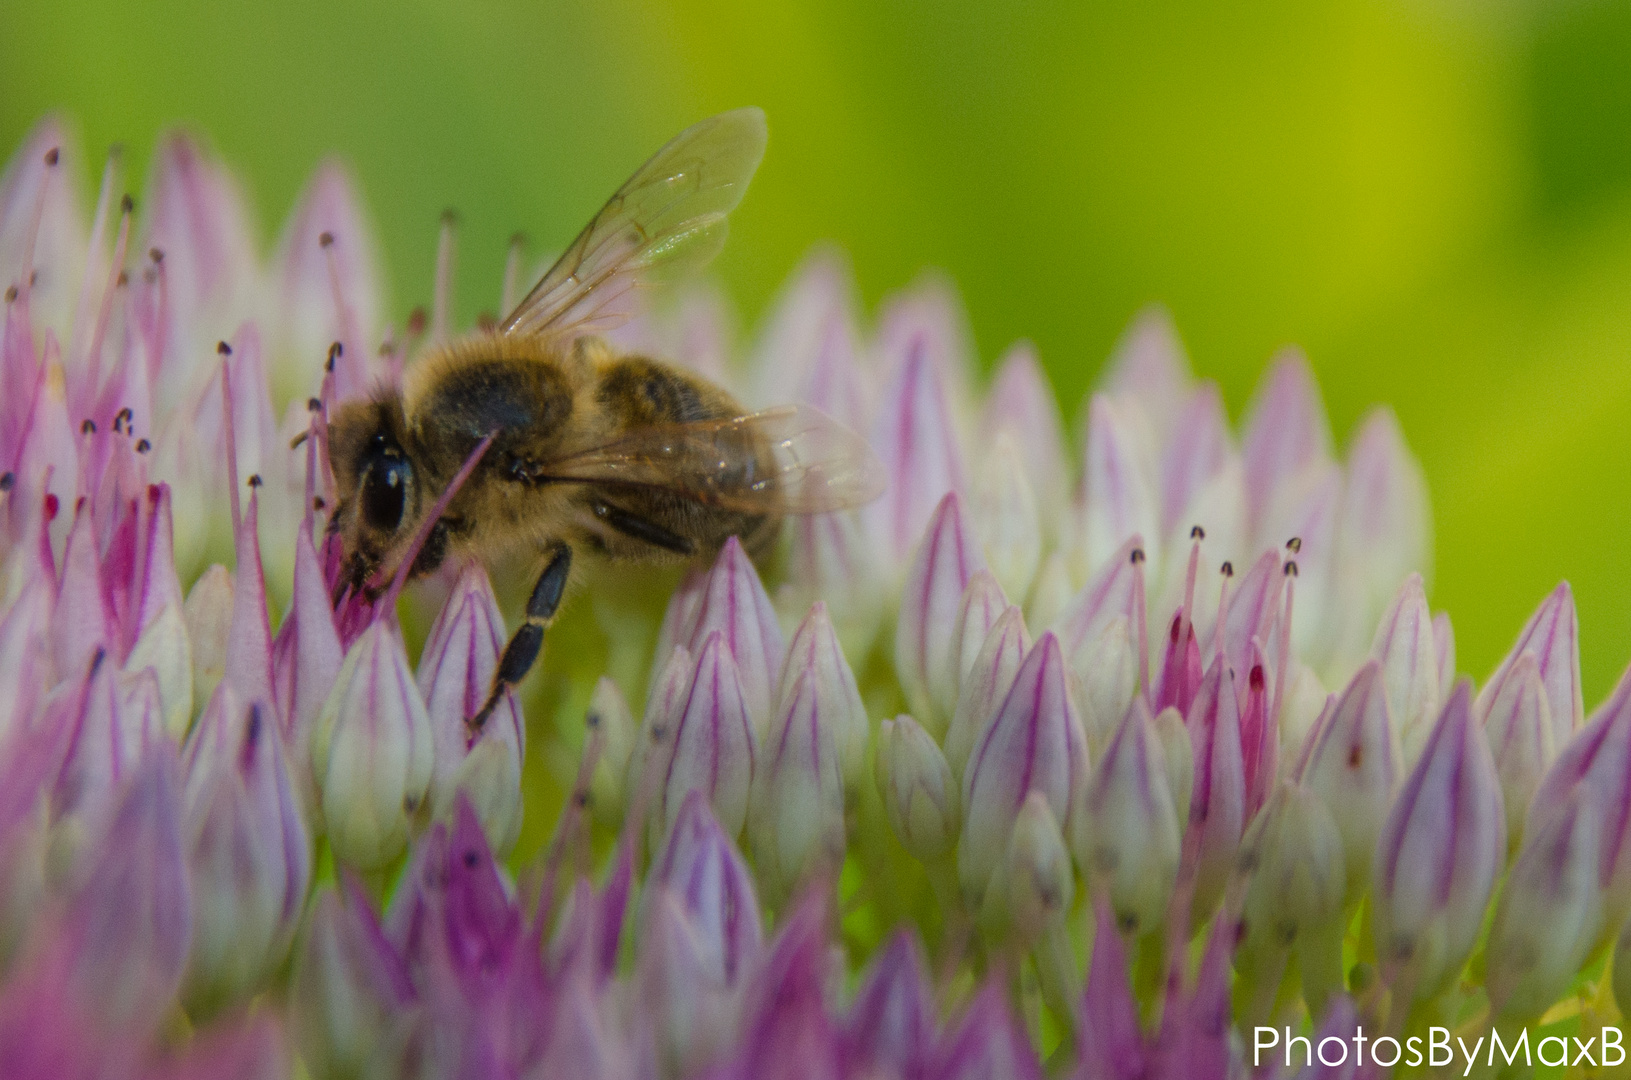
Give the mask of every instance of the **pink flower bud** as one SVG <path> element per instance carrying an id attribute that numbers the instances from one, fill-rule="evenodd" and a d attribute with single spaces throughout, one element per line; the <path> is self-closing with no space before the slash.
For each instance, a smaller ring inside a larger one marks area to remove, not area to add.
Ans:
<path id="1" fill-rule="evenodd" d="M 293 604 L 280 630 L 274 650 L 274 683 L 282 716 L 284 741 L 290 752 L 289 768 L 304 809 L 311 814 L 318 803 L 311 768 L 311 732 L 342 666 L 344 654 L 318 555 L 308 528 L 304 525 L 296 530 Z"/>
<path id="2" fill-rule="evenodd" d="M 51 624 L 54 669 L 64 673 L 83 669 L 91 657 L 99 651 L 110 651 L 114 644 L 112 618 L 102 585 L 96 529 L 88 503 L 82 503 L 76 511 L 64 554 L 62 576 Z"/>
<path id="3" fill-rule="evenodd" d="M 435 749 L 430 791 L 432 811 L 440 817 L 451 813 L 465 763 L 479 745 L 491 743 L 494 748 L 481 753 L 494 755 L 495 783 L 490 789 L 471 793 L 472 802 L 478 809 L 492 847 L 505 854 L 513 845 L 520 823 L 520 768 L 525 742 L 521 712 L 513 694 L 507 694 L 473 742 L 467 721 L 484 705 L 504 644 L 504 623 L 485 570 L 475 562 L 461 572 L 428 635 L 417 674 L 417 684 L 425 703 Z"/>
<path id="4" fill-rule="evenodd" d="M 1090 405 L 1080 513 L 1077 559 L 1079 576 L 1096 574 L 1125 542 L 1131 537 L 1157 538 L 1162 536 L 1159 499 L 1156 487 L 1152 434 L 1141 425 L 1142 414 L 1122 408 L 1103 395 L 1094 395 Z"/>
<path id="5" fill-rule="evenodd" d="M 236 537 L 237 565 L 234 580 L 232 616 L 227 635 L 224 677 L 232 683 L 241 700 L 274 702 L 271 669 L 271 642 L 264 573 L 262 569 L 258 533 L 258 485 L 251 485 L 248 504 Z"/>
<path id="6" fill-rule="evenodd" d="M 929 342 L 923 332 L 907 335 L 884 359 L 894 369 L 873 424 L 870 440 L 885 465 L 888 486 L 883 496 L 863 509 L 862 520 L 887 561 L 902 565 L 946 494 L 965 490 L 964 465 L 943 382 L 946 376 L 934 360 Z"/>
<path id="7" fill-rule="evenodd" d="M 965 589 L 976 572 L 986 567 L 978 543 L 967 526 L 960 498 L 951 492 L 940 501 L 917 549 L 908 572 L 898 620 L 895 647 L 895 667 L 910 707 L 932 733 L 942 732 L 949 721 L 958 690 L 961 644 L 957 619 Z"/>
<path id="8" fill-rule="evenodd" d="M 1527 621 L 1514 647 L 1478 696 L 1476 708 L 1480 715 L 1487 714 L 1494 700 L 1502 693 L 1513 668 L 1525 652 L 1533 653 L 1547 703 L 1554 745 L 1561 747 L 1583 723 L 1583 696 L 1581 685 L 1578 637 L 1578 620 L 1570 586 L 1566 581 L 1559 584 Z"/>
<path id="9" fill-rule="evenodd" d="M 1118 920 L 1108 899 L 1101 893 L 1095 897 L 1094 937 L 1077 1039 L 1081 1080 L 1136 1080 L 1147 1075 L 1148 1055 L 1140 1028 L 1138 1007 L 1129 982 L 1126 952 L 1118 930 Z"/>
<path id="10" fill-rule="evenodd" d="M 999 904 L 1004 922 L 1020 943 L 1034 944 L 1042 942 L 1044 933 L 1062 925 L 1074 899 L 1075 875 L 1059 822 L 1050 808 L 1045 794 L 1034 789 L 1027 794 L 1014 823 L 999 872 L 1002 888 L 993 887 L 987 891 L 986 906 L 988 911 Z"/>
<path id="11" fill-rule="evenodd" d="M 95 1003 L 96 1014 L 110 1025 L 152 1031 L 175 1002 L 192 939 L 193 914 L 183 844 L 173 750 L 161 745 L 145 757 L 116 795 L 107 829 L 92 846 L 84 863 L 87 871 L 73 892 L 68 918 L 72 932 L 69 961 L 72 982 L 84 1002 Z"/>
<path id="12" fill-rule="evenodd" d="M 842 1039 L 848 1075 L 863 1074 L 870 1069 L 896 1076 L 915 1076 L 926 1068 L 936 1031 L 936 1007 L 932 984 L 925 965 L 922 949 L 914 933 L 898 929 L 863 971 L 856 994 L 848 1009 Z"/>
<path id="13" fill-rule="evenodd" d="M 853 704 L 832 679 L 823 679 L 812 663 L 798 676 L 784 694 L 755 768 L 750 797 L 751 811 L 748 833 L 759 877 L 771 895 L 788 896 L 804 874 L 837 873 L 845 851 L 844 778 L 840 747 L 854 729 Z"/>
<path id="14" fill-rule="evenodd" d="M 738 667 L 721 631 L 713 631 L 704 642 L 682 703 L 677 706 L 670 739 L 662 750 L 666 764 L 660 766 L 661 786 L 652 826 L 657 840 L 675 825 L 687 795 L 694 790 L 703 792 L 729 836 L 740 834 L 745 819 L 758 747 Z"/>
<path id="15" fill-rule="evenodd" d="M 1075 808 L 1071 822 L 1071 848 L 1091 887 L 1103 887 L 1118 928 L 1132 935 L 1160 927 L 1176 880 L 1180 854 L 1181 828 L 1171 789 L 1165 751 L 1143 698 L 1135 698 L 1092 771 L 1083 797 Z"/>
<path id="16" fill-rule="evenodd" d="M 1246 938 L 1242 945 L 1249 950 L 1284 950 L 1309 941 L 1311 936 L 1335 925 L 1340 927 L 1347 890 L 1345 849 L 1336 820 L 1315 793 L 1289 780 L 1279 785 L 1242 841 L 1240 866 L 1251 875 L 1244 906 Z"/>
<path id="17" fill-rule="evenodd" d="M 262 701 L 241 708 L 228 684 L 224 682 L 188 743 L 185 782 L 184 834 L 194 906 L 194 939 L 184 991 L 190 1009 L 206 1013 L 254 993 L 266 977 L 283 962 L 300 918 L 312 872 L 311 843 L 283 757 L 274 711 Z"/>
<path id="18" fill-rule="evenodd" d="M 1142 537 L 1132 536 L 1126 540 L 1109 560 L 1072 599 L 1053 625 L 1060 638 L 1062 647 L 1073 662 L 1080 651 L 1091 646 L 1107 624 L 1118 617 L 1124 617 L 1135 630 L 1144 605 L 1144 554 Z"/>
<path id="19" fill-rule="evenodd" d="M 1498 781 L 1487 741 L 1472 718 L 1471 680 L 1459 680 L 1387 818 L 1377 849 L 1373 873 L 1374 933 L 1380 960 L 1406 980 L 1416 1001 L 1431 996 L 1462 967 L 1478 936 L 1482 916 L 1505 860 L 1505 818 Z"/>
<path id="20" fill-rule="evenodd" d="M 1306 468 L 1330 460 L 1331 440 L 1323 404 L 1309 364 L 1300 351 L 1287 349 L 1277 357 L 1247 410 L 1243 443 L 1249 518 L 1255 524 L 1267 511 L 1279 488 Z"/>
<path id="21" fill-rule="evenodd" d="M 956 839 L 961 819 L 959 789 L 939 747 L 914 719 L 904 714 L 881 724 L 876 759 L 877 780 L 888 819 L 901 843 L 916 858 L 929 864 L 947 855 Z"/>
<path id="22" fill-rule="evenodd" d="M 956 660 L 955 676 L 957 687 L 951 698 L 952 706 L 949 712 L 955 713 L 955 703 L 960 699 L 963 682 L 967 679 L 995 623 L 1010 606 L 1000 584 L 989 569 L 980 569 L 972 575 L 965 589 L 956 619 L 957 632 L 952 643 L 953 654 Z"/>
<path id="23" fill-rule="evenodd" d="M 1246 783 L 1240 733 L 1239 699 L 1234 672 L 1215 660 L 1201 683 L 1186 719 L 1193 753 L 1194 775 L 1187 828 L 1199 833 L 1199 854 L 1193 909 L 1196 924 L 1203 920 L 1218 902 L 1233 864 L 1246 823 Z"/>
<path id="24" fill-rule="evenodd" d="M 624 789 L 627 794 L 626 811 L 635 809 L 640 800 L 655 798 L 664 781 L 666 766 L 671 756 L 674 733 L 690 689 L 692 675 L 695 669 L 694 659 L 684 646 L 674 646 L 661 670 L 653 673 L 643 716 L 630 753 L 624 779 Z"/>
<path id="25" fill-rule="evenodd" d="M 846 786 L 854 787 L 863 772 L 866 746 L 870 737 L 870 723 L 853 674 L 824 603 L 817 601 L 795 631 L 779 676 L 775 697 L 779 716 L 787 712 L 800 680 L 809 680 L 807 692 L 818 692 L 824 713 L 822 722 L 832 729 Z"/>
<path id="26" fill-rule="evenodd" d="M 1434 631 L 1420 575 L 1412 572 L 1400 587 L 1377 629 L 1370 655 L 1381 663 L 1390 709 L 1398 728 L 1407 761 L 1413 761 L 1425 741 L 1438 714 L 1441 698 L 1438 683 L 1438 659 Z"/>
<path id="27" fill-rule="evenodd" d="M 1030 480 L 1045 532 L 1052 533 L 1067 502 L 1067 469 L 1064 457 L 1065 444 L 1057 400 L 1033 348 L 1027 341 L 1012 346 L 999 362 L 988 390 L 980 423 L 982 445 L 994 445 L 1001 434 L 1013 437 L 1024 473 Z"/>
<path id="28" fill-rule="evenodd" d="M 290 997 L 292 1027 L 306 1063 L 314 1075 L 369 1075 L 375 1070 L 394 1068 L 414 1018 L 415 994 L 402 961 L 386 939 L 366 898 L 355 885 L 347 887 L 345 901 L 333 887 L 319 891 L 295 969 Z"/>
<path id="29" fill-rule="evenodd" d="M 1380 665 L 1374 659 L 1361 667 L 1339 697 L 1333 700 L 1311 731 L 1295 776 L 1299 783 L 1315 793 L 1330 811 L 1342 837 L 1346 860 L 1347 901 L 1356 903 L 1369 883 L 1374 854 L 1404 764 L 1387 701 Z"/>
<path id="30" fill-rule="evenodd" d="M 277 388 L 281 396 L 309 393 L 322 377 L 320 366 L 332 342 L 339 341 L 344 346 L 335 360 L 334 398 L 338 402 L 368 392 L 374 372 L 369 369 L 370 344 L 377 340 L 383 315 L 382 289 L 375 270 L 380 264 L 377 245 L 348 170 L 334 160 L 324 162 L 308 182 L 283 231 L 273 263 L 278 309 L 278 354 L 290 360 Z"/>
<path id="31" fill-rule="evenodd" d="M 1119 338 L 1110 362 L 1106 383 L 1109 391 L 1119 399 L 1133 403 L 1147 415 L 1157 431 L 1164 435 L 1177 422 L 1179 405 L 1188 394 L 1193 381 L 1188 360 L 1170 313 L 1161 305 L 1150 305 L 1140 311 Z"/>
<path id="32" fill-rule="evenodd" d="M 736 537 L 728 539 L 707 578 L 697 605 L 677 639 L 686 645 L 693 655 L 701 656 L 707 637 L 720 631 L 740 678 L 743 697 L 756 732 L 762 732 L 771 721 L 772 691 L 783 662 L 785 647 L 776 615 L 757 573 Z"/>
<path id="33" fill-rule="evenodd" d="M 1056 820 L 1068 819 L 1071 797 L 1088 766 L 1084 735 L 1068 690 L 1068 673 L 1057 638 L 1050 631 L 1041 637 L 1025 659 L 1004 702 L 974 748 L 963 779 L 964 825 L 958 853 L 959 877 L 964 891 L 977 905 L 1000 862 L 1015 820 L 1029 792 L 1041 792 Z"/>
<path id="34" fill-rule="evenodd" d="M 1349 452 L 1338 542 L 1340 559 L 1363 584 L 1357 615 L 1366 620 L 1385 604 L 1389 589 L 1409 572 L 1427 569 L 1431 559 L 1431 515 L 1425 481 L 1391 408 L 1375 407 L 1359 425 Z"/>
<path id="35" fill-rule="evenodd" d="M 386 621 L 376 621 L 351 645 L 334 686 L 314 726 L 312 748 L 313 772 L 331 846 L 337 859 L 361 870 L 385 868 L 400 855 L 421 818 L 434 765 L 433 734 L 426 709 L 412 676 L 400 639 Z"/>
<path id="36" fill-rule="evenodd" d="M 1495 1014 L 1517 1019 L 1534 1019 L 1564 995 L 1599 941 L 1603 931 L 1603 893 L 1598 873 L 1602 826 L 1599 808 L 1584 789 L 1579 788 L 1525 841 L 1501 891 L 1485 949 L 1485 981 Z"/>
<path id="37" fill-rule="evenodd" d="M 953 1031 L 944 1040 L 932 1075 L 949 1080 L 984 1080 L 1001 1077 L 1005 1080 L 1041 1080 L 1043 1073 L 1028 1036 L 1016 1022 L 1009 1009 L 1001 980 L 989 980 L 975 997 Z"/>
<path id="38" fill-rule="evenodd" d="M 1524 834 L 1524 821 L 1535 793 L 1557 751 L 1546 691 L 1535 655 L 1527 649 L 1502 675 L 1499 692 L 1485 704 L 1482 714 L 1501 786 L 1506 812 L 1508 855 L 1516 852 Z"/>
<path id="39" fill-rule="evenodd" d="M 971 501 L 971 518 L 982 548 L 997 578 L 1008 593 L 1020 597 L 1027 595 L 1040 564 L 1043 546 L 1042 522 L 1036 495 L 1028 478 L 1015 437 L 1003 432 L 977 470 Z"/>
<path id="40" fill-rule="evenodd" d="M 862 418 L 865 402 L 851 380 L 859 380 L 861 374 L 856 368 L 860 348 L 855 320 L 856 304 L 852 274 L 843 253 L 835 249 L 820 247 L 810 253 L 795 269 L 773 303 L 751 357 L 755 401 L 803 400 L 852 427 Z"/>
<path id="41" fill-rule="evenodd" d="M 65 739 L 61 769 L 53 798 L 55 813 L 87 813 L 104 806 L 154 745 L 162 741 L 161 719 L 152 696 L 144 692 L 153 685 L 133 675 L 122 680 L 105 653 L 98 653 L 89 660 L 81 676 L 64 683 L 46 707 L 47 728 L 61 733 Z"/>
<path id="42" fill-rule="evenodd" d="M 737 1018 L 737 997 L 733 987 L 720 979 L 705 941 L 679 897 L 667 888 L 659 888 L 649 896 L 638 954 L 638 980 L 641 1009 L 657 1043 L 656 1052 L 668 1075 L 691 1075 L 724 1057 L 732 1044 Z"/>
<path id="43" fill-rule="evenodd" d="M 1454 633 L 1449 614 L 1441 611 L 1433 620 L 1435 648 L 1438 660 L 1440 690 L 1453 685 L 1456 675 L 1456 659 Z"/>
<path id="44" fill-rule="evenodd" d="M 651 886 L 665 888 L 678 902 L 696 935 L 698 954 L 711 978 L 721 986 L 736 987 L 757 968 L 763 947 L 763 928 L 752 876 L 731 841 L 714 816 L 702 791 L 687 794 L 669 837 L 652 867 Z"/>
<path id="45" fill-rule="evenodd" d="M 955 776 L 961 777 L 968 759 L 1006 698 L 1020 667 L 1032 646 L 1023 614 L 1018 607 L 1008 607 L 987 634 L 973 665 L 964 677 L 955 712 L 944 738 L 945 757 Z"/>

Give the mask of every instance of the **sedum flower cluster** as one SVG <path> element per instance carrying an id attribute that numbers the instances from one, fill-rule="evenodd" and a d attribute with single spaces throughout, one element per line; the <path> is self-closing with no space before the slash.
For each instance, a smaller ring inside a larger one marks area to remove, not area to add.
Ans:
<path id="1" fill-rule="evenodd" d="M 1378 1037 L 1371 1059 L 1309 1074 L 1385 1075 L 1389 1051 L 1441 1024 L 1467 1035 L 1539 1025 L 1594 1035 L 1631 996 L 1631 935 L 1631 681 L 1586 718 L 1568 584 L 1544 599 L 1483 686 L 1457 674 L 1452 624 L 1426 600 L 1429 514 L 1422 478 L 1389 411 L 1375 411 L 1338 458 L 1310 370 L 1295 352 L 1275 360 L 1236 437 L 1215 386 L 1195 380 L 1163 315 L 1143 314 L 1125 336 L 1074 440 L 1068 437 L 1034 352 L 1016 345 L 982 389 L 953 293 L 933 280 L 899 295 L 863 327 L 841 261 L 821 252 L 801 267 L 740 359 L 716 297 L 695 291 L 616 330 L 615 343 L 690 365 L 756 404 L 803 400 L 869 436 L 889 479 L 883 496 L 858 512 L 790 520 L 776 556 L 757 568 L 734 540 L 645 615 L 606 620 L 618 678 L 557 666 L 569 651 L 547 644 L 542 667 L 588 708 L 530 720 L 513 694 L 475 737 L 464 724 L 486 695 L 507 628 L 486 568 L 456 565 L 419 590 L 440 605 L 414 662 L 394 602 L 334 605 L 339 558 L 322 527 L 333 493 L 322 418 L 450 334 L 452 230 L 445 231 L 432 316 L 388 329 L 370 238 L 346 174 L 321 168 L 265 262 L 231 176 L 187 137 L 164 140 L 139 214 L 112 158 L 87 225 L 69 141 L 48 121 L 19 149 L 0 185 L 0 471 L 0 1075 L 10 1078 L 198 1077 L 1031 1078 L 1225 1077 L 1251 1068 L 1258 1033 Z M 522 784 L 529 728 L 568 792 L 562 801 Z M 557 819 L 544 851 L 515 854 L 524 811 Z"/>

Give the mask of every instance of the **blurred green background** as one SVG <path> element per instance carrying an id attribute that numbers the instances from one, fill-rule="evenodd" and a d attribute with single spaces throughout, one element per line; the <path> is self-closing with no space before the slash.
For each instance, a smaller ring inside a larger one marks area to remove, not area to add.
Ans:
<path id="1" fill-rule="evenodd" d="M 355 167 L 383 239 L 398 317 L 428 295 L 438 215 L 449 204 L 462 210 L 461 301 L 465 317 L 496 303 L 505 238 L 524 227 L 542 248 L 559 246 L 645 155 L 693 119 L 752 102 L 770 113 L 772 146 L 719 270 L 749 320 L 813 242 L 832 238 L 849 250 L 868 304 L 932 264 L 960 283 L 986 361 L 1019 335 L 1034 338 L 1071 413 L 1134 311 L 1153 299 L 1171 307 L 1199 373 L 1219 379 L 1237 415 L 1273 349 L 1297 341 L 1317 368 L 1340 440 L 1372 402 L 1391 401 L 1427 471 L 1438 521 L 1434 603 L 1453 612 L 1463 670 L 1485 677 L 1546 589 L 1566 575 L 1578 591 L 1587 699 L 1601 698 L 1631 655 L 1631 448 L 1631 4 L 1620 0 L 1267 0 L 1249 5 L 1172 0 L 880 3 L 875 0 L 604 0 L 584 5 L 295 0 L 250 5 L 186 0 L 0 0 L 0 153 L 53 107 L 77 119 L 89 148 L 128 143 L 139 176 L 157 131 L 178 119 L 197 124 L 244 177 L 268 242 L 314 164 L 336 151 Z"/>

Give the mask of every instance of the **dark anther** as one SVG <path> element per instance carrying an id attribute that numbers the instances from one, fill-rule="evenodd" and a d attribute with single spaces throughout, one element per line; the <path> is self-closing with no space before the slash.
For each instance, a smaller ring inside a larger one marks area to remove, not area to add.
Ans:
<path id="1" fill-rule="evenodd" d="M 1195 524 L 1190 531 L 1190 537 L 1197 540 L 1204 539 L 1205 535 L 1204 529 L 1200 524 Z"/>
<path id="2" fill-rule="evenodd" d="M 314 496 L 313 502 L 314 510 L 320 511 L 324 509 L 326 505 L 325 500 L 320 496 Z"/>
<path id="3" fill-rule="evenodd" d="M 458 215 L 456 210 L 450 207 L 445 209 L 442 213 L 441 218 L 442 223 L 447 224 L 456 224 L 458 220 Z"/>
<path id="4" fill-rule="evenodd" d="M 309 412 L 316 412 L 320 411 L 322 407 L 322 403 L 320 399 L 316 397 L 312 397 L 308 399 L 307 406 Z"/>
<path id="5" fill-rule="evenodd" d="M 119 287 L 127 286 L 129 281 L 128 272 L 124 270 L 121 270 L 118 275 L 116 281 L 116 285 Z"/>
<path id="6" fill-rule="evenodd" d="M 123 213 L 132 213 L 135 207 L 135 203 L 133 197 L 127 193 L 121 198 L 121 209 Z"/>
<path id="7" fill-rule="evenodd" d="M 1261 691 L 1265 685 L 1265 676 L 1263 667 L 1259 664 L 1253 666 L 1249 674 L 1249 689 Z"/>
<path id="8" fill-rule="evenodd" d="M 1302 542 L 1300 538 L 1294 536 L 1286 542 L 1286 548 L 1294 553 L 1300 553 L 1301 544 Z"/>
<path id="9" fill-rule="evenodd" d="M 149 439 L 143 438 L 136 443 L 135 448 L 136 452 L 145 454 L 152 448 Z"/>
<path id="10" fill-rule="evenodd" d="M 14 487 L 15 481 L 15 474 L 9 471 L 0 476 L 0 492 L 9 492 Z"/>
<path id="11" fill-rule="evenodd" d="M 250 475 L 247 482 L 249 487 L 253 489 L 257 489 L 262 486 L 263 482 L 262 478 L 259 473 Z"/>
<path id="12" fill-rule="evenodd" d="M 424 307 L 416 307 L 411 311 L 407 321 L 407 329 L 410 334 L 416 336 L 424 332 L 427 321 L 427 317 Z"/>
<path id="13" fill-rule="evenodd" d="M 216 349 L 218 354 L 224 356 L 228 356 L 232 354 L 232 348 L 226 341 L 222 340 L 218 342 Z"/>
<path id="14" fill-rule="evenodd" d="M 1143 548 L 1134 548 L 1130 555 L 1130 562 L 1135 565 L 1144 562 L 1146 557 Z"/>
<path id="15" fill-rule="evenodd" d="M 602 718 L 597 710 L 591 710 L 586 713 L 585 722 L 587 728 L 592 730 L 598 728 L 602 722 Z"/>
<path id="16" fill-rule="evenodd" d="M 523 245 L 526 240 L 525 234 L 520 231 L 515 231 L 510 238 L 510 244 L 518 246 Z"/>
<path id="17" fill-rule="evenodd" d="M 149 250 L 148 254 L 151 261 L 156 264 L 162 263 L 164 259 L 164 252 L 156 246 Z"/>
<path id="18" fill-rule="evenodd" d="M 491 311 L 483 311 L 477 315 L 477 325 L 479 329 L 486 331 L 496 329 L 497 325 L 497 317 Z"/>
<path id="19" fill-rule="evenodd" d="M 580 809 L 588 807 L 590 803 L 590 793 L 587 791 L 576 791 L 573 797 L 574 805 Z"/>
<path id="20" fill-rule="evenodd" d="M 1234 572 L 1231 561 L 1225 561 L 1222 565 L 1221 570 L 1222 574 L 1226 577 L 1232 577 Z"/>
<path id="21" fill-rule="evenodd" d="M 119 410 L 114 419 L 114 426 L 116 431 L 120 431 L 124 425 L 132 425 L 134 416 L 132 408 L 124 407 Z"/>
<path id="22" fill-rule="evenodd" d="M 334 235 L 328 231 L 323 231 L 319 237 L 319 243 L 322 248 L 329 248 L 334 242 Z"/>
<path id="23" fill-rule="evenodd" d="M 81 434 L 94 434 L 97 429 L 95 422 L 90 419 L 86 419 L 82 422 L 81 429 Z"/>
<path id="24" fill-rule="evenodd" d="M 1288 577 L 1295 577 L 1299 576 L 1298 564 L 1293 560 L 1289 560 L 1284 567 L 1284 574 Z"/>
<path id="25" fill-rule="evenodd" d="M 6 290 L 4 295 L 6 304 L 12 303 L 18 298 L 18 289 L 16 285 L 11 285 Z"/>
<path id="26" fill-rule="evenodd" d="M 467 868 L 474 869 L 478 866 L 480 861 L 478 852 L 474 849 L 467 849 L 463 854 L 463 860 L 464 864 Z"/>
<path id="27" fill-rule="evenodd" d="M 55 167 L 58 163 L 60 154 L 58 147 L 53 147 L 48 150 L 44 156 L 45 164 L 50 167 Z"/>

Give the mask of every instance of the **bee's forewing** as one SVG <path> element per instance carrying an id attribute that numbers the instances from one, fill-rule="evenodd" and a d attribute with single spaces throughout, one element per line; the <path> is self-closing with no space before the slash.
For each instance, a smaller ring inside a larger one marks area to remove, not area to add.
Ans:
<path id="1" fill-rule="evenodd" d="M 607 330 L 631 317 L 630 295 L 636 287 L 660 275 L 706 264 L 721 248 L 727 231 L 727 215 L 740 201 L 762 157 L 766 140 L 765 116 L 758 108 L 744 108 L 714 116 L 687 129 L 658 151 L 614 195 L 502 323 L 502 332 L 556 335 L 568 338 Z"/>

